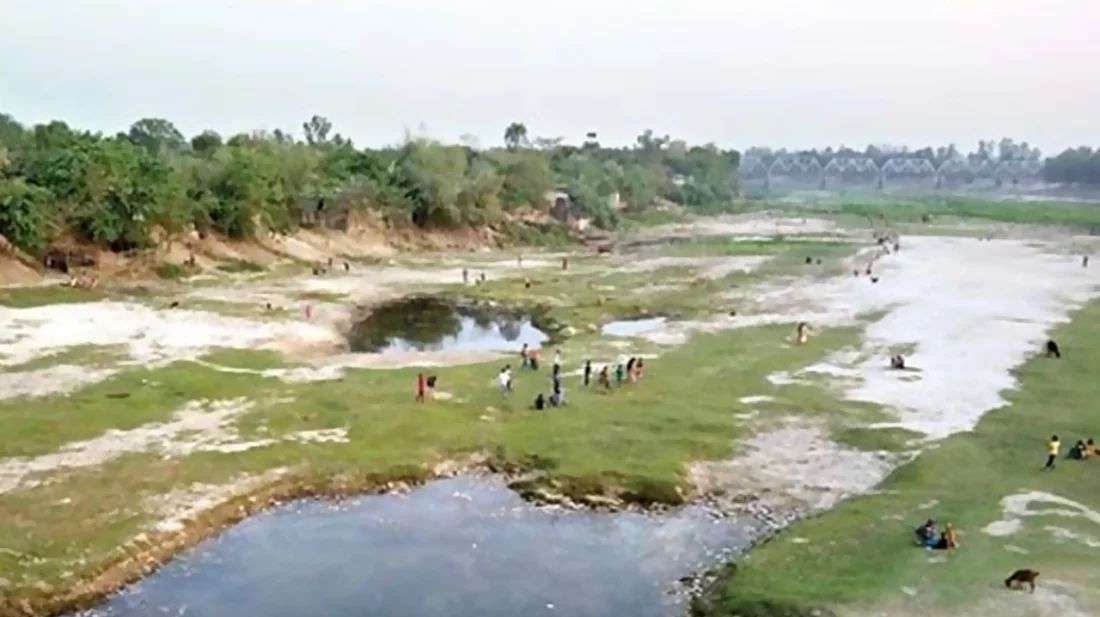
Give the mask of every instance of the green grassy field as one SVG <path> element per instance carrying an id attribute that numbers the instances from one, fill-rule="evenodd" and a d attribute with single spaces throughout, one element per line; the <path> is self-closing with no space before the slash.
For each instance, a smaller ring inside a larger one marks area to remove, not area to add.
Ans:
<path id="1" fill-rule="evenodd" d="M 1018 567 L 1037 569 L 1046 581 L 1060 580 L 1100 590 L 1099 552 L 1078 541 L 1059 541 L 1046 526 L 1055 526 L 1094 540 L 1100 539 L 1100 520 L 1060 515 L 1025 517 L 1020 532 L 999 538 L 982 532 L 983 527 L 1002 518 L 1001 500 L 1007 496 L 1032 491 L 1046 492 L 1074 501 L 1094 511 L 1100 510 L 1100 460 L 1062 461 L 1053 473 L 1039 471 L 1045 457 L 1045 441 L 1053 432 L 1063 439 L 1063 451 L 1076 440 L 1100 435 L 1095 406 L 1100 397 L 1100 382 L 1093 370 L 1100 362 L 1100 303 L 1094 302 L 1052 334 L 1056 340 L 1071 342 L 1063 360 L 1032 359 L 1018 370 L 1019 389 L 1005 394 L 1010 404 L 985 416 L 974 432 L 952 436 L 893 474 L 876 494 L 858 498 L 826 514 L 797 524 L 738 563 L 708 597 L 702 614 L 710 616 L 801 615 L 816 607 L 846 609 L 848 613 L 869 614 L 892 608 L 891 614 L 954 615 L 979 606 L 982 600 L 1005 593 L 1001 581 Z M 928 517 L 956 523 L 962 546 L 939 563 L 929 557 L 939 557 L 914 546 L 913 529 Z M 1031 509 L 1067 508 L 1063 506 L 1036 504 Z M 916 591 L 913 599 L 902 588 Z"/>
<path id="2" fill-rule="evenodd" d="M 872 219 L 879 222 L 898 223 L 916 223 L 944 218 L 956 221 L 964 220 L 985 221 L 1025 225 L 1070 227 L 1082 231 L 1100 231 L 1100 204 L 1087 203 L 1002 201 L 978 197 L 886 196 L 879 198 L 864 196 L 837 196 L 804 205 L 773 200 L 754 202 L 756 208 L 786 211 L 804 215 L 821 214 L 841 215 L 857 219 Z"/>
<path id="3" fill-rule="evenodd" d="M 775 326 L 699 336 L 696 342 L 648 362 L 646 380 L 605 393 L 579 386 L 577 377 L 567 378 L 568 407 L 539 413 L 528 409 L 537 391 L 550 392 L 548 373 L 517 373 L 515 392 L 504 399 L 492 384 L 499 363 L 438 369 L 440 388 L 455 398 L 416 405 L 413 396 L 417 369 L 352 370 L 340 381 L 293 385 L 251 374 L 228 374 L 187 362 L 152 371 L 131 371 L 68 396 L 0 404 L 0 457 L 45 455 L 67 444 L 95 438 L 109 429 L 124 431 L 170 419 L 173 411 L 194 398 L 225 399 L 248 396 L 259 402 L 237 422 L 242 438 L 273 437 L 300 430 L 347 427 L 350 443 L 309 445 L 288 442 L 235 454 L 205 453 L 165 460 L 150 454 L 126 454 L 98 467 L 49 474 L 50 484 L 0 494 L 0 544 L 13 552 L 0 553 L 0 576 L 12 580 L 54 582 L 79 559 L 93 560 L 127 534 L 135 534 L 151 521 L 141 507 L 142 498 L 193 482 L 222 483 L 241 473 L 306 463 L 313 471 L 326 474 L 377 472 L 488 451 L 499 464 L 525 466 L 534 460 L 568 491 L 603 487 L 623 490 L 665 501 L 682 485 L 685 462 L 729 456 L 740 429 L 733 415 L 744 410 L 738 397 L 776 392 L 764 376 L 781 368 L 815 362 L 832 350 L 855 341 L 856 329 L 826 330 L 805 347 L 784 345 L 790 328 Z M 845 409 L 824 389 L 805 385 L 768 407 L 769 413 L 786 414 L 812 409 L 823 416 L 845 417 Z M 270 353 L 226 351 L 209 359 L 219 365 L 266 369 L 275 363 Z M 583 358 L 567 346 L 567 371 L 578 368 Z M 715 374 L 737 375 L 736 379 L 713 380 Z M 50 508 L 64 497 L 65 508 Z"/>

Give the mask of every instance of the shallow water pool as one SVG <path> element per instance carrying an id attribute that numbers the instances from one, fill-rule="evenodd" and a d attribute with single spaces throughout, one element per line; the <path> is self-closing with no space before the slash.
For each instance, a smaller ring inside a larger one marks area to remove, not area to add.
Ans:
<path id="1" fill-rule="evenodd" d="M 747 546 L 755 530 L 693 508 L 666 515 L 580 512 L 531 506 L 495 480 L 458 478 L 433 482 L 406 495 L 367 496 L 344 502 L 303 501 L 251 518 L 174 560 L 156 573 L 86 614 L 98 617 L 145 617 L 150 615 L 302 617 L 318 615 L 328 617 L 510 617 L 540 615 L 580 617 L 660 617 L 683 614 L 685 597 L 671 592 L 677 579 L 719 563 Z"/>

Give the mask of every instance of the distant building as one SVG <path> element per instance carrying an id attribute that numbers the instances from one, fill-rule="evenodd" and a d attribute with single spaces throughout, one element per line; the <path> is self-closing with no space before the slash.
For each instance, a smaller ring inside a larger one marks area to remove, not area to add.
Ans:
<path id="1" fill-rule="evenodd" d="M 557 220 L 561 222 L 569 222 L 573 200 L 566 187 L 558 187 L 544 193 L 543 199 L 549 206 L 550 215 Z"/>

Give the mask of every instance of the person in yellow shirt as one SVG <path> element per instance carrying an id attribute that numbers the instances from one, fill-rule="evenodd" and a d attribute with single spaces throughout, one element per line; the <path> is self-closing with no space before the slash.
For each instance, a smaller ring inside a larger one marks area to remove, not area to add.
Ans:
<path id="1" fill-rule="evenodd" d="M 1097 451 L 1096 446 L 1093 439 L 1089 438 L 1085 445 L 1085 452 L 1086 458 L 1097 456 Z"/>
<path id="2" fill-rule="evenodd" d="M 1053 470 L 1056 466 L 1055 464 L 1060 448 L 1060 443 L 1057 435 L 1053 435 L 1047 444 L 1048 458 L 1044 468 L 1045 469 Z"/>

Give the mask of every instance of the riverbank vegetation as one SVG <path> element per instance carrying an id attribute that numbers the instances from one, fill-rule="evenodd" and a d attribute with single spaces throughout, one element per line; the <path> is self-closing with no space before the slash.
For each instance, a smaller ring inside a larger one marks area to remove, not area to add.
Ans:
<path id="1" fill-rule="evenodd" d="M 337 132 L 328 120 L 316 115 L 302 126 L 302 137 L 280 130 L 223 136 L 209 130 L 187 138 L 167 119 L 149 118 L 136 121 L 127 132 L 112 136 L 80 130 L 58 121 L 26 128 L 10 117 L 0 114 L 0 234 L 25 251 L 38 254 L 60 239 L 74 239 L 119 252 L 144 248 L 192 229 L 245 240 L 265 231 L 289 232 L 302 225 L 323 225 L 350 210 L 370 210 L 392 223 L 438 228 L 496 225 L 518 210 L 532 208 L 564 218 L 557 199 L 564 194 L 572 216 L 589 216 L 598 226 L 613 227 L 619 219 L 620 205 L 639 211 L 670 201 L 698 210 L 719 209 L 730 202 L 736 190 L 737 151 L 722 150 L 712 145 L 694 146 L 646 131 L 631 148 L 604 148 L 593 135 L 581 146 L 530 137 L 522 122 L 507 126 L 504 147 L 478 148 L 412 137 L 392 147 L 362 148 Z"/>

